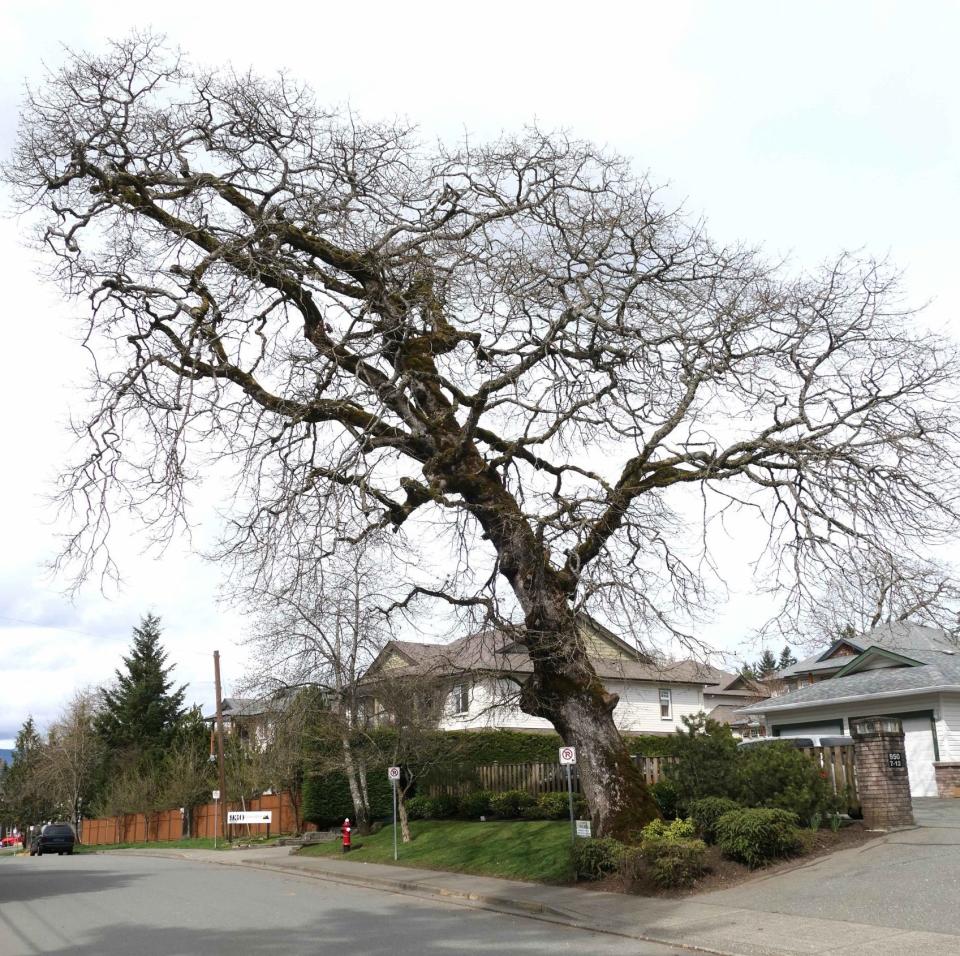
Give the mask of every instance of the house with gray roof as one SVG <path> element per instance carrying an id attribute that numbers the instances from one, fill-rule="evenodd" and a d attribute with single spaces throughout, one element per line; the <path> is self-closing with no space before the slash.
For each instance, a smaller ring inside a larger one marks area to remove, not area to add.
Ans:
<path id="1" fill-rule="evenodd" d="M 513 635 L 495 629 L 487 629 L 447 644 L 390 641 L 364 674 L 368 715 L 378 715 L 377 690 L 379 682 L 407 677 L 434 681 L 446 699 L 438 722 L 442 730 L 503 729 L 550 732 L 555 728 L 546 720 L 523 712 L 519 702 L 519 685 L 533 670 L 526 650 Z M 607 691 L 619 697 L 612 716 L 622 733 L 669 734 L 682 728 L 682 718 L 705 710 L 704 687 L 717 685 L 730 677 L 712 666 L 692 660 L 674 661 L 658 659 L 641 651 L 592 619 L 583 617 L 579 632 L 592 662 Z"/>
<path id="2" fill-rule="evenodd" d="M 796 677 L 808 676 L 809 680 L 796 682 L 795 689 L 744 708 L 741 713 L 763 719 L 771 736 L 790 737 L 811 737 L 849 735 L 851 721 L 861 717 L 894 716 L 902 720 L 912 796 L 937 796 L 935 763 L 960 761 L 960 645 L 947 631 L 906 622 L 886 623 L 853 639 L 835 643 L 821 654 L 792 667 Z M 840 642 L 844 645 L 843 653 L 837 653 Z"/>

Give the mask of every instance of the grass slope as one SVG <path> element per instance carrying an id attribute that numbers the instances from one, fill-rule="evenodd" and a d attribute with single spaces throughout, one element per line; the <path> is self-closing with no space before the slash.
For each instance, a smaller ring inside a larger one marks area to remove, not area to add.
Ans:
<path id="1" fill-rule="evenodd" d="M 502 822 L 412 821 L 411 826 L 413 841 L 403 845 L 398 833 L 398 864 L 513 879 L 549 883 L 563 883 L 571 881 L 570 824 L 565 821 L 506 821 Z M 375 834 L 356 837 L 348 859 L 359 862 L 393 863 L 393 838 L 392 825 Z M 322 856 L 343 854 L 339 842 L 303 847 L 300 854 Z"/>

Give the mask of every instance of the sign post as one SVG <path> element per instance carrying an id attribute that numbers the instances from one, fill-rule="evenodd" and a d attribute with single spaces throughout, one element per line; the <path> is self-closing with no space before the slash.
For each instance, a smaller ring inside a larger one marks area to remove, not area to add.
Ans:
<path id="1" fill-rule="evenodd" d="M 576 751 L 574 747 L 561 747 L 559 750 L 559 760 L 560 764 L 566 767 L 566 771 L 568 791 L 569 810 L 571 829 L 571 841 L 575 844 L 576 836 L 576 826 L 574 809 L 572 783 L 571 766 L 576 764 Z"/>
<path id="2" fill-rule="evenodd" d="M 217 833 L 219 825 L 218 822 L 220 818 L 219 808 L 220 790 L 212 790 L 212 794 L 215 804 L 215 815 L 214 838 L 214 849 L 217 849 Z"/>
<path id="3" fill-rule="evenodd" d="M 398 798 L 397 789 L 400 776 L 400 767 L 396 766 L 388 767 L 388 778 L 392 784 L 393 794 L 393 836 L 394 860 L 397 861 L 398 857 L 397 834 L 397 804 Z"/>

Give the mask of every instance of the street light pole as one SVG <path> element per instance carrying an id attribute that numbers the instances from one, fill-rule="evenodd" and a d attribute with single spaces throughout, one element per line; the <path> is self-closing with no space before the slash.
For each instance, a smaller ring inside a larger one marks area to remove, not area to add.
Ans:
<path id="1" fill-rule="evenodd" d="M 217 810 L 217 818 L 220 828 L 220 832 L 225 838 L 226 832 L 224 813 L 226 806 L 225 772 L 224 759 L 223 726 L 219 650 L 214 650 L 214 661 L 216 706 L 216 726 L 218 757 L 218 769 L 220 800 Z"/>

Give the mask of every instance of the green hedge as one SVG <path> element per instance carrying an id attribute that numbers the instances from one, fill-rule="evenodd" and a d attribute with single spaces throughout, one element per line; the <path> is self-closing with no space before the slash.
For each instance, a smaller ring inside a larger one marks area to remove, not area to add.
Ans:
<path id="1" fill-rule="evenodd" d="M 450 761 L 437 765 L 436 774 L 426 773 L 417 782 L 421 792 L 430 785 L 432 777 L 448 779 L 452 773 L 469 786 L 479 787 L 479 781 L 473 771 L 476 766 L 497 763 L 555 763 L 558 759 L 558 750 L 562 743 L 558 735 L 551 733 L 542 734 L 502 730 L 438 732 L 439 740 L 449 749 Z M 308 771 L 303 786 L 303 819 L 319 826 L 329 826 L 340 823 L 348 816 L 353 818 L 354 812 L 347 781 L 342 773 L 309 774 L 310 754 L 307 758 Z M 368 765 L 367 775 L 373 820 L 393 813 L 391 789 L 386 777 L 386 767 Z M 665 756 L 673 753 L 677 740 L 676 736 L 663 737 L 649 735 L 625 738 L 630 753 L 649 756 Z M 389 740 L 392 730 L 373 730 L 370 735 L 380 753 L 390 753 Z M 327 743 L 325 747 L 314 746 L 314 757 L 333 752 L 341 746 L 337 741 Z"/>
<path id="2" fill-rule="evenodd" d="M 333 826 L 342 823 L 345 817 L 354 818 L 355 814 L 346 775 L 337 772 L 322 775 L 308 776 L 304 779 L 302 809 L 303 819 L 322 827 Z M 372 820 L 392 815 L 392 787 L 387 778 L 386 768 L 368 768 L 368 789 L 371 806 Z"/>

